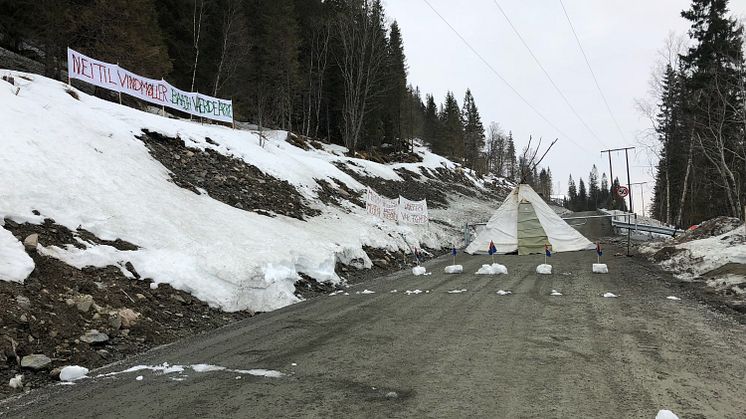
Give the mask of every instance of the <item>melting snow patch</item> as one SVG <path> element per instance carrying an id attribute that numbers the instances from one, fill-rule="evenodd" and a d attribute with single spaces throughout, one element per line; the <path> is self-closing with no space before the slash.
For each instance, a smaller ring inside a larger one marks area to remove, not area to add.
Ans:
<path id="1" fill-rule="evenodd" d="M 448 293 L 451 294 L 456 294 L 463 293 L 467 292 L 467 289 L 456 289 L 452 290 L 449 290 Z"/>
<path id="2" fill-rule="evenodd" d="M 412 291 L 410 290 L 405 291 L 405 294 L 408 295 L 415 295 L 420 294 L 423 292 L 419 289 L 417 289 Z"/>
<path id="3" fill-rule="evenodd" d="M 361 294 L 365 294 L 366 295 L 371 294 L 375 294 L 375 292 L 367 289 L 365 289 L 365 290 L 361 292 Z"/>
<path id="4" fill-rule="evenodd" d="M 196 364 L 191 366 L 191 370 L 192 369 L 196 372 L 200 373 L 218 371 L 222 371 L 226 370 L 226 368 L 221 366 L 217 366 L 208 364 Z"/>
<path id="5" fill-rule="evenodd" d="M 656 414 L 656 419 L 679 419 L 679 417 L 671 411 L 669 410 L 661 410 Z"/>
<path id="6" fill-rule="evenodd" d="M 536 271 L 537 274 L 547 275 L 551 275 L 552 273 L 552 266 L 548 264 L 541 264 L 537 266 Z"/>
<path id="7" fill-rule="evenodd" d="M 504 296 L 511 295 L 512 293 L 511 291 L 499 290 L 497 291 L 497 295 Z"/>
<path id="8" fill-rule="evenodd" d="M 23 377 L 25 377 L 21 374 L 19 374 L 14 377 L 10 379 L 9 384 L 10 387 L 16 389 L 21 388 L 23 385 Z"/>
<path id="9" fill-rule="evenodd" d="M 339 290 L 335 291 L 329 294 L 329 296 L 334 296 L 339 295 L 344 293 L 344 290 Z"/>
<path id="10" fill-rule="evenodd" d="M 6 281 L 22 283 L 30 274 L 35 268 L 34 262 L 24 250 L 24 245 L 9 232 L 2 227 L 2 220 L 0 217 L 0 281 Z"/>
<path id="11" fill-rule="evenodd" d="M 667 298 L 668 300 L 677 301 L 681 301 L 681 298 L 674 296 L 668 296 Z"/>
<path id="12" fill-rule="evenodd" d="M 607 292 L 603 294 L 603 298 L 617 298 L 618 296 L 610 292 Z"/>
<path id="13" fill-rule="evenodd" d="M 426 268 L 421 266 L 416 266 L 418 267 L 414 267 L 412 270 L 413 275 L 417 276 L 424 275 L 426 272 Z"/>
<path id="14" fill-rule="evenodd" d="M 509 274 L 506 266 L 497 263 L 493 263 L 492 265 L 487 264 L 483 265 L 476 273 L 478 275 L 490 275 Z"/>
<path id="15" fill-rule="evenodd" d="M 66 382 L 72 382 L 81 379 L 86 378 L 89 371 L 89 369 L 83 367 L 77 366 L 65 366 L 60 372 L 60 380 Z"/>
<path id="16" fill-rule="evenodd" d="M 550 294 L 550 296 L 562 296 L 563 294 L 553 289 Z"/>
<path id="17" fill-rule="evenodd" d="M 144 377 L 141 375 L 136 377 L 136 381 L 143 381 Z"/>
<path id="18" fill-rule="evenodd" d="M 241 374 L 271 378 L 280 378 L 285 375 L 281 372 L 273 370 L 261 369 L 251 369 L 249 370 L 230 370 L 230 371 Z"/>
<path id="19" fill-rule="evenodd" d="M 391 290 L 390 293 L 395 293 L 399 292 L 395 289 L 393 290 Z"/>
<path id="20" fill-rule="evenodd" d="M 593 273 L 604 274 L 608 274 L 608 268 L 606 264 L 602 264 L 594 263 L 592 266 L 592 271 Z"/>
<path id="21" fill-rule="evenodd" d="M 463 266 L 461 265 L 451 265 L 445 267 L 444 272 L 447 274 L 458 274 L 463 273 Z"/>

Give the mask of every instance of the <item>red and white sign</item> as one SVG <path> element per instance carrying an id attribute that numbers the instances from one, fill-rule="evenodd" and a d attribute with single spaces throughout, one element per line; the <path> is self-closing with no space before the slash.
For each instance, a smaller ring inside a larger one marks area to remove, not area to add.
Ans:
<path id="1" fill-rule="evenodd" d="M 619 186 L 616 190 L 617 195 L 621 198 L 624 198 L 628 196 L 629 194 L 629 190 L 627 187 L 623 186 Z"/>
<path id="2" fill-rule="evenodd" d="M 389 199 L 382 196 L 375 192 L 372 188 L 367 187 L 366 210 L 369 214 L 376 216 L 384 220 L 420 225 L 429 223 L 429 218 L 426 200 L 418 201 L 411 201 L 403 197 L 399 197 L 399 199 Z"/>

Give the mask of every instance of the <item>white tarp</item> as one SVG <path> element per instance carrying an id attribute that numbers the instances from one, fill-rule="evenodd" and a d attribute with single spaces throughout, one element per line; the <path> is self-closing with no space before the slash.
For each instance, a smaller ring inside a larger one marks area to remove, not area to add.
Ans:
<path id="1" fill-rule="evenodd" d="M 400 196 L 399 199 L 391 199 L 381 196 L 371 188 L 367 187 L 366 209 L 369 214 L 373 215 L 385 220 L 410 224 L 422 225 L 429 223 L 429 218 L 426 200 L 418 201 L 412 201 Z"/>
<path id="2" fill-rule="evenodd" d="M 186 92 L 176 88 L 165 81 L 146 78 L 133 73 L 116 65 L 94 59 L 68 48 L 68 75 L 70 79 L 77 79 L 102 88 L 125 94 L 159 106 L 163 106 L 196 116 L 224 122 L 233 122 L 233 117 L 232 101 L 216 98 L 193 92 Z"/>
<path id="3" fill-rule="evenodd" d="M 518 186 L 512 191 L 490 219 L 488 223 L 468 246 L 465 251 L 470 254 L 481 253 L 487 253 L 490 241 L 494 242 L 497 252 L 502 254 L 516 251 L 518 247 L 518 208 L 520 202 L 525 201 L 531 203 L 552 247 L 553 252 L 588 250 L 594 249 L 595 245 L 564 221 L 530 186 L 523 184 Z"/>

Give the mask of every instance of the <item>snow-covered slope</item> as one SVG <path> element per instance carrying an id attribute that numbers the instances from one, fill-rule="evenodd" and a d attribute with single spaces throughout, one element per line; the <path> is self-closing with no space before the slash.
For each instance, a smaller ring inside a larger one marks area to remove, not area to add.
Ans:
<path id="1" fill-rule="evenodd" d="M 317 180 L 336 181 L 359 193 L 366 187 L 347 173 L 390 180 L 401 180 L 396 168 L 419 172 L 421 168 L 455 170 L 457 165 L 420 147 L 421 163 L 386 165 L 344 157 L 342 148 L 326 145 L 323 150 L 304 150 L 285 141 L 287 133 L 271 132 L 266 145 L 260 147 L 258 133 L 165 118 L 108 102 L 78 92 L 79 100 L 66 92 L 66 85 L 40 76 L 14 73 L 19 89 L 0 81 L 0 205 L 0 218 L 37 224 L 48 218 L 74 231 L 81 227 L 103 240 L 121 239 L 138 246 L 138 250 L 120 250 L 110 246 L 85 243 L 85 249 L 39 245 L 38 251 L 77 267 L 116 265 L 128 276 L 133 276 L 125 266 L 129 261 L 140 276 L 190 292 L 199 299 L 229 311 L 248 309 L 266 312 L 298 301 L 293 287 L 301 272 L 321 281 L 340 281 L 334 270 L 336 262 L 360 261 L 366 268 L 372 265 L 362 246 L 408 251 L 410 245 L 447 246 L 461 239 L 456 230 L 439 222 L 420 227 L 385 223 L 345 200 L 342 206 L 328 207 L 317 199 L 320 189 Z M 213 198 L 179 187 L 171 180 L 169 171 L 151 155 L 140 137 L 143 129 L 180 139 L 193 150 L 212 150 L 241 160 L 278 179 L 287 181 L 321 213 L 304 221 L 280 215 L 269 217 L 229 206 Z M 0 255 L 10 254 L 13 267 L 0 265 L 0 280 L 22 281 L 28 273 L 30 260 L 17 240 L 0 226 Z M 459 226 L 475 213 L 484 212 L 487 219 L 492 208 L 484 200 L 471 199 L 456 212 L 443 209 L 431 211 L 431 217 Z M 473 189 L 483 189 L 482 181 L 466 173 Z M 346 172 L 339 169 L 340 163 L 350 169 Z"/>

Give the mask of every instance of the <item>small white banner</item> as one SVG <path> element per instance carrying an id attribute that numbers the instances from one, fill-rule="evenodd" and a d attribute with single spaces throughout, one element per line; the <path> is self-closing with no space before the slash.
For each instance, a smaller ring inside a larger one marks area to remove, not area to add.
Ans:
<path id="1" fill-rule="evenodd" d="M 164 80 L 155 80 L 137 75 L 116 65 L 96 60 L 68 48 L 68 75 L 70 79 L 77 79 L 102 88 L 125 94 L 159 106 L 163 106 L 196 116 L 224 122 L 233 122 L 233 112 L 232 101 L 216 98 L 193 92 L 186 92 L 174 87 Z"/>
<path id="2" fill-rule="evenodd" d="M 389 199 L 382 196 L 375 192 L 372 188 L 368 187 L 367 189 L 366 208 L 367 212 L 384 220 L 399 222 L 410 224 L 427 224 L 429 220 L 426 200 L 418 201 L 411 201 L 400 196 L 399 199 Z"/>

